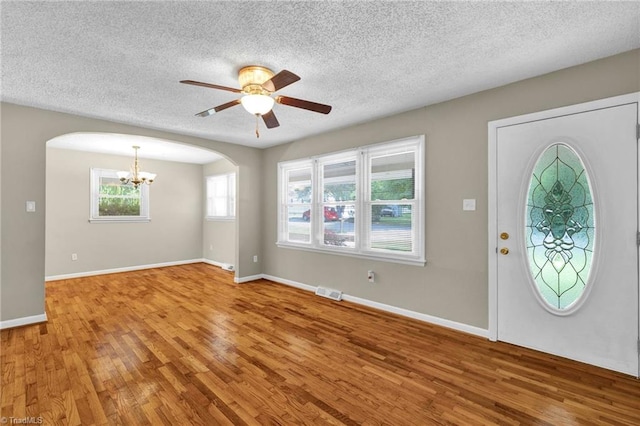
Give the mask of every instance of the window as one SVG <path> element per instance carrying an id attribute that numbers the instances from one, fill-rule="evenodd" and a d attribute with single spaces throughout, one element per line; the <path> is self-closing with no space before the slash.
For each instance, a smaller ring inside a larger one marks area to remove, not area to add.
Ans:
<path id="1" fill-rule="evenodd" d="M 227 220 L 235 218 L 236 192 L 236 177 L 235 173 L 209 176 L 206 179 L 207 203 L 206 219 L 211 220 Z"/>
<path id="2" fill-rule="evenodd" d="M 116 170 L 112 170 L 93 168 L 91 170 L 91 211 L 90 222 L 146 222 L 150 221 L 149 210 L 149 190 L 148 185 L 140 185 L 137 189 L 132 185 L 123 185 L 118 178 Z"/>
<path id="3" fill-rule="evenodd" d="M 530 181 L 526 205 L 525 228 L 525 241 L 530 273 L 536 288 L 542 299 L 554 312 L 566 311 L 574 307 L 585 293 L 592 267 L 595 251 L 596 226 L 594 200 L 588 174 L 580 157 L 571 147 L 562 143 L 556 143 L 545 150 L 536 163 Z"/>
<path id="4" fill-rule="evenodd" d="M 278 163 L 278 193 L 279 199 L 278 246 L 295 248 L 415 264 L 424 264 L 424 239 L 423 158 L 424 136 L 416 136 L 411 138 L 308 159 Z"/>

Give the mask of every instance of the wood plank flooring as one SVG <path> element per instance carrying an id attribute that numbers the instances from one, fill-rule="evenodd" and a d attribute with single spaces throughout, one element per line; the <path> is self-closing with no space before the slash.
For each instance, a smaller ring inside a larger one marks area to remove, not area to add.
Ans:
<path id="1" fill-rule="evenodd" d="M 234 285 L 231 274 L 205 263 L 52 282 L 46 284 L 47 323 L 1 331 L 1 415 L 10 418 L 39 417 L 45 425 L 153 424 L 158 425 L 293 425 L 304 424 L 359 425 L 499 424 L 514 425 L 640 425 L 640 380 L 617 373 L 465 334 L 345 302 L 334 302 L 297 289 L 263 280 Z"/>

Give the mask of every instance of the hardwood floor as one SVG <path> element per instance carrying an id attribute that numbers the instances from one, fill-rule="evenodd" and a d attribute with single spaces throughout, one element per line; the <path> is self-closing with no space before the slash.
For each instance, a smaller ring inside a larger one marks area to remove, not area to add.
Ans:
<path id="1" fill-rule="evenodd" d="M 46 284 L 47 323 L 1 331 L 1 414 L 10 420 L 32 417 L 46 425 L 141 424 L 183 425 L 304 424 L 372 425 L 485 424 L 587 425 L 592 424 L 636 425 L 640 423 L 640 381 L 634 378 L 563 359 L 461 333 L 349 303 L 331 301 L 300 290 L 263 280 L 245 284 L 233 284 L 231 274 L 204 263 L 52 282 Z"/>

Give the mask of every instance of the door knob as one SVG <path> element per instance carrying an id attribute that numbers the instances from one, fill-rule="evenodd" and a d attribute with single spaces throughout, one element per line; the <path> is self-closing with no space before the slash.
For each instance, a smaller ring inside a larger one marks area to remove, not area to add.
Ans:
<path id="1" fill-rule="evenodd" d="M 509 253 L 509 249 L 505 247 L 504 247 L 500 249 L 500 253 L 503 255 L 507 255 Z"/>
<path id="2" fill-rule="evenodd" d="M 500 234 L 500 238 L 503 240 L 507 240 L 509 238 L 509 234 L 506 232 L 504 232 Z"/>

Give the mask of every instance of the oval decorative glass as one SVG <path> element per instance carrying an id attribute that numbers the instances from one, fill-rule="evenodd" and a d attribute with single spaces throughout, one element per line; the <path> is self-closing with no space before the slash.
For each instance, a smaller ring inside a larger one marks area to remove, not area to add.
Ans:
<path id="1" fill-rule="evenodd" d="M 593 261 L 596 232 L 593 196 L 588 174 L 580 157 L 575 150 L 563 143 L 557 143 L 548 147 L 541 155 L 534 167 L 528 189 L 525 223 L 525 242 L 530 273 L 540 298 L 552 311 L 561 312 L 568 310 L 575 306 L 587 288 Z"/>

